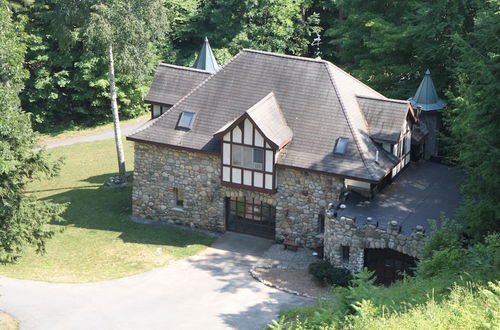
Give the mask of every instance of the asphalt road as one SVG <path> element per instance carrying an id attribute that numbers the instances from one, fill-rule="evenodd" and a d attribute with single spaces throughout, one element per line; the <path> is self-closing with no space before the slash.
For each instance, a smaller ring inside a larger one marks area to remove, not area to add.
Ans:
<path id="1" fill-rule="evenodd" d="M 0 276 L 0 309 L 7 312 L 20 321 L 21 330 L 38 329 L 149 329 L 259 329 L 277 317 L 280 310 L 312 303 L 311 300 L 288 294 L 266 286 L 254 280 L 249 274 L 250 267 L 272 243 L 268 240 L 231 233 L 226 233 L 211 247 L 197 255 L 148 272 L 120 279 L 102 282 L 79 284 L 61 284 L 11 279 Z"/>

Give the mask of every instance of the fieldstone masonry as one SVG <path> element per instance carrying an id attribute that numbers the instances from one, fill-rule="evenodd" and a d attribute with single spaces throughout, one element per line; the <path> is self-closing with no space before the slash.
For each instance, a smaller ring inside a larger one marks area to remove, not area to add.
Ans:
<path id="1" fill-rule="evenodd" d="M 364 251 L 366 248 L 377 249 L 389 248 L 416 258 L 420 258 L 424 243 L 424 236 L 423 231 L 417 230 L 409 235 L 405 235 L 399 232 L 399 227 L 396 222 L 393 226 L 387 223 L 387 228 L 379 228 L 374 224 L 368 224 L 358 227 L 353 219 L 342 217 L 338 218 L 332 217 L 327 217 L 325 227 L 324 253 L 325 259 L 329 261 L 336 266 L 346 268 L 354 272 L 358 272 L 362 270 L 364 266 Z M 342 250 L 342 246 L 349 246 L 349 260 L 343 260 Z"/>
<path id="2" fill-rule="evenodd" d="M 212 155 L 135 142 L 135 162 L 134 183 L 132 197 L 132 211 L 134 216 L 221 232 L 225 231 L 225 197 L 240 197 L 253 198 L 276 207 L 276 241 L 291 239 L 302 245 L 313 248 L 323 245 L 323 234 L 318 232 L 318 213 L 324 212 L 329 202 L 338 199 L 344 181 L 325 175 L 285 168 L 277 168 L 278 190 L 274 195 L 245 189 L 238 189 L 221 185 L 220 173 L 221 168 L 219 155 Z M 184 197 L 184 207 L 177 207 L 174 188 L 182 190 Z"/>

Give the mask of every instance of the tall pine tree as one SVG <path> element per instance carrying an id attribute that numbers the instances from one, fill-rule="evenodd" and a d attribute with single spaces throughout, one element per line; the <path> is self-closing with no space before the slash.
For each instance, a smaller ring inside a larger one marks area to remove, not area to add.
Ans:
<path id="1" fill-rule="evenodd" d="M 31 127 L 30 116 L 21 110 L 18 94 L 22 90 L 24 80 L 27 76 L 23 64 L 26 47 L 23 41 L 25 37 L 22 24 L 13 20 L 11 11 L 8 6 L 8 2 L 0 0 L 0 71 L 0 262 L 7 262 L 15 260 L 27 245 L 33 245 L 39 253 L 44 251 L 45 243 L 53 234 L 47 224 L 52 221 L 60 220 L 59 215 L 64 209 L 59 205 L 38 200 L 34 197 L 26 195 L 25 188 L 30 181 L 45 176 L 52 176 L 56 174 L 60 163 L 53 163 L 48 160 L 46 151 L 37 149 L 37 138 Z"/>

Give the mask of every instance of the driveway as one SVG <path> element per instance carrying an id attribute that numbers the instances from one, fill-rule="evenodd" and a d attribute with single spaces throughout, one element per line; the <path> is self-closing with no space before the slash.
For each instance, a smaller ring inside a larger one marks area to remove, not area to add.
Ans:
<path id="1" fill-rule="evenodd" d="M 249 269 L 271 245 L 272 241 L 227 232 L 211 247 L 197 255 L 148 272 L 125 278 L 103 282 L 80 284 L 61 284 L 19 280 L 0 277 L 0 310 L 6 311 L 20 321 L 21 329 L 222 329 L 226 328 L 249 329 L 261 328 L 277 317 L 280 310 L 312 303 L 311 300 L 288 294 L 266 286 L 254 280 L 249 274 Z"/>

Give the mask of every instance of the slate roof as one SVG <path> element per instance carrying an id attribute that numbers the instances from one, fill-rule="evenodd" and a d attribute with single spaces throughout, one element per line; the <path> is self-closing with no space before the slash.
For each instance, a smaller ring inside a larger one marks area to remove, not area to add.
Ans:
<path id="1" fill-rule="evenodd" d="M 211 73 L 207 71 L 162 63 L 157 67 L 151 87 L 147 95 L 144 99 L 146 103 L 158 103 L 168 105 L 173 105 L 209 76 Z"/>
<path id="2" fill-rule="evenodd" d="M 400 100 L 388 99 L 373 98 L 357 96 L 357 99 L 366 120 L 368 124 L 370 135 L 374 140 L 385 142 L 395 143 L 399 140 L 399 136 L 409 111 L 409 102 Z"/>
<path id="3" fill-rule="evenodd" d="M 436 89 L 432 80 L 430 70 L 426 70 L 424 77 L 419 86 L 414 96 L 414 97 L 408 99 L 411 103 L 413 107 L 420 106 L 423 111 L 428 111 L 439 110 L 445 107 L 447 103 L 443 100 L 438 97 Z"/>
<path id="4" fill-rule="evenodd" d="M 225 125 L 214 134 L 214 138 L 221 138 L 236 125 L 248 116 L 270 142 L 273 147 L 281 149 L 285 145 L 292 139 L 293 133 L 291 129 L 288 126 L 285 118 L 275 97 L 273 92 L 271 92 L 245 112 L 245 114 L 235 120 L 231 121 Z"/>
<path id="5" fill-rule="evenodd" d="M 192 67 L 195 68 L 205 70 L 211 72 L 209 73 L 214 73 L 220 70 L 220 66 L 218 64 L 210 46 L 209 42 L 207 37 L 205 37 L 204 43 L 201 49 L 197 59 Z"/>
<path id="6" fill-rule="evenodd" d="M 368 126 L 357 100 L 357 96 L 385 99 L 385 97 L 362 83 L 328 61 L 244 49 L 218 72 L 210 76 L 168 111 L 128 137 L 129 140 L 153 143 L 213 153 L 220 153 L 220 141 L 213 138 L 213 134 L 224 124 L 241 115 L 272 91 L 289 127 L 293 132 L 293 139 L 284 149 L 277 161 L 277 165 L 322 172 L 372 182 L 379 182 L 397 162 L 394 157 L 376 146 L 370 137 Z M 196 118 L 190 131 L 182 131 L 174 129 L 182 111 L 196 112 Z M 338 137 L 344 137 L 349 139 L 345 155 L 333 153 Z M 377 149 L 380 153 L 378 164 L 374 161 Z"/>

